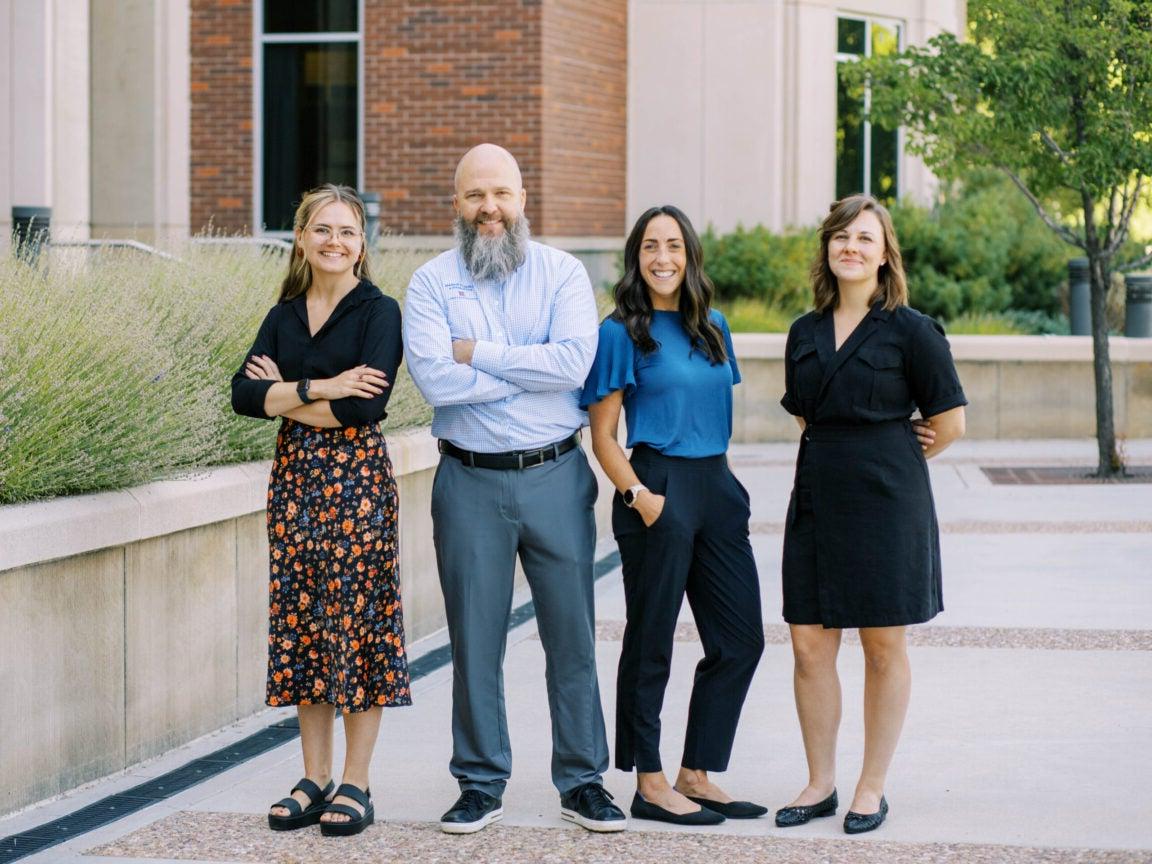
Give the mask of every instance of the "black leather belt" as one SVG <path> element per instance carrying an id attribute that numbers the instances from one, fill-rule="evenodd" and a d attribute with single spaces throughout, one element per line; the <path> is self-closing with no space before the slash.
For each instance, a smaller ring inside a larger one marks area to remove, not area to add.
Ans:
<path id="1" fill-rule="evenodd" d="M 577 447 L 580 441 L 580 432 L 576 431 L 566 439 L 538 449 L 497 453 L 483 453 L 464 450 L 445 440 L 439 440 L 438 445 L 440 452 L 458 459 L 467 466 L 500 470 L 520 470 L 538 466 L 555 459 Z"/>

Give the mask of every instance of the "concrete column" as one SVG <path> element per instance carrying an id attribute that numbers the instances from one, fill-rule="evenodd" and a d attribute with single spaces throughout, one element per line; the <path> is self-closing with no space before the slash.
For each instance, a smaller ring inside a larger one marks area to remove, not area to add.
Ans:
<path id="1" fill-rule="evenodd" d="M 50 108 L 55 142 L 51 166 L 53 197 L 52 235 L 55 240 L 84 239 L 89 235 L 91 204 L 90 173 L 90 97 L 89 18 L 90 0 L 53 0 L 45 5 L 53 9 L 55 31 L 53 64 L 54 94 Z"/>
<path id="2" fill-rule="evenodd" d="M 92 101 L 92 195 L 93 233 L 106 237 L 135 238 L 151 243 L 166 243 L 187 235 L 189 151 L 189 12 L 187 0 L 172 0 L 158 5 L 150 0 L 118 0 L 114 3 L 98 3 L 92 8 L 91 35 Z"/>

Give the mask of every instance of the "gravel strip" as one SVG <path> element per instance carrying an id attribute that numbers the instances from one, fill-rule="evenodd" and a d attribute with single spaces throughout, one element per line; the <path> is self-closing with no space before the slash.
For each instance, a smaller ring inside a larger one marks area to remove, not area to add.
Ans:
<path id="1" fill-rule="evenodd" d="M 832 840 L 769 836 L 753 837 L 700 832 L 629 830 L 620 834 L 598 835 L 576 828 L 539 828 L 498 825 L 470 836 L 448 836 L 430 823 L 379 823 L 354 838 L 323 838 L 315 828 L 277 834 L 268 830 L 263 815 L 182 811 L 87 853 L 94 855 L 209 861 L 259 862 L 263 864 L 311 864 L 322 861 L 339 861 L 348 864 L 496 864 L 562 864 L 646 864 L 650 862 L 685 864 L 839 864 L 921 864 L 934 861 L 943 864 L 1123 864 L 1152 861 L 1152 852 L 1139 850 L 1065 849 L 972 844 L 919 844 L 887 842 L 870 838 Z"/>
<path id="2" fill-rule="evenodd" d="M 1024 628 L 959 627 L 917 625 L 908 627 L 908 643 L 913 646 L 934 647 L 1101 651 L 1152 651 L 1152 630 L 1112 630 Z M 620 641 L 623 636 L 625 621 L 602 620 L 597 622 L 596 635 L 599 641 Z M 776 624 L 765 626 L 765 641 L 771 645 L 790 644 L 788 625 Z M 693 622 L 678 622 L 674 639 L 679 642 L 698 642 L 700 637 Z M 843 637 L 844 644 L 860 644 L 856 630 L 845 630 Z"/>

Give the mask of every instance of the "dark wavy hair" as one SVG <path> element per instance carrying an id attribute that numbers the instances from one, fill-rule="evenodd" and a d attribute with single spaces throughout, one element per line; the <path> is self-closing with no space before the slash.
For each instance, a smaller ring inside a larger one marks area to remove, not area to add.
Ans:
<path id="1" fill-rule="evenodd" d="M 699 238 L 687 216 L 673 204 L 649 208 L 637 220 L 627 239 L 624 251 L 624 273 L 613 289 L 616 306 L 613 316 L 624 324 L 632 340 L 644 354 L 654 352 L 660 346 L 650 334 L 653 310 L 648 288 L 640 271 L 640 253 L 646 229 L 651 220 L 662 215 L 671 217 L 678 223 L 684 240 L 686 260 L 685 274 L 679 290 L 679 308 L 683 326 L 689 335 L 691 344 L 707 356 L 713 365 L 725 362 L 728 358 L 721 329 L 710 319 L 711 303 L 715 293 L 714 286 L 702 269 L 703 251 Z"/>

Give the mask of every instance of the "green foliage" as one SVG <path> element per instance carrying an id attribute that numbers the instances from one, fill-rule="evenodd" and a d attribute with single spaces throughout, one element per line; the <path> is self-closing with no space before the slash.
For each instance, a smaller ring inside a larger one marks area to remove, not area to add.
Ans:
<path id="1" fill-rule="evenodd" d="M 932 212 L 910 204 L 899 204 L 891 209 L 907 272 L 911 305 L 932 316 L 950 320 L 964 313 L 995 313 L 1010 309 L 1033 310 L 1051 315 L 1060 309 L 1060 291 L 1065 279 L 1069 249 L 1046 228 L 1025 199 L 1005 179 L 987 173 L 971 175 L 952 189 Z"/>
<path id="2" fill-rule="evenodd" d="M 911 306 L 946 321 L 968 314 L 983 315 L 1023 309 L 1051 317 L 1059 312 L 1069 249 L 1047 229 L 1025 199 L 1003 178 L 987 172 L 974 174 L 953 185 L 933 210 L 902 202 L 891 208 L 908 278 Z M 717 286 L 718 304 L 734 322 L 732 329 L 774 331 L 811 305 L 808 269 L 817 244 L 815 228 L 777 235 L 759 226 L 718 236 L 711 228 L 701 237 L 705 247 L 705 269 Z"/>
<path id="3" fill-rule="evenodd" d="M 843 73 L 856 84 L 871 76 L 873 85 L 872 113 L 876 119 L 911 128 L 913 146 L 938 173 L 949 177 L 973 168 L 991 167 L 1015 173 L 1039 199 L 1066 189 L 1105 201 L 1113 188 L 1126 184 L 1135 175 L 1152 175 L 1152 139 L 1147 135 L 1152 121 L 1152 7 L 1143 0 L 1070 0 L 1064 3 L 1036 3 L 1029 0 L 973 0 L 968 4 L 969 40 L 961 43 L 953 34 L 942 34 L 893 58 L 883 57 L 857 64 Z"/>
<path id="4" fill-rule="evenodd" d="M 810 303 L 808 271 L 815 249 L 815 239 L 811 231 L 792 231 L 776 235 L 760 225 L 750 229 L 739 227 L 732 233 L 718 236 L 711 227 L 701 236 L 704 253 L 704 269 L 715 285 L 719 301 L 729 301 L 744 297 L 757 299 L 787 312 L 800 312 Z"/>
<path id="5" fill-rule="evenodd" d="M 129 250 L 88 251 L 58 250 L 44 253 L 37 268 L 12 257 L 0 257 L 0 504 L 120 488 L 217 464 L 269 458 L 277 424 L 236 416 L 231 412 L 229 380 L 252 342 L 261 319 L 272 303 L 284 266 L 283 257 L 246 248 L 190 247 L 180 252 L 181 261 L 168 261 Z M 429 412 L 403 370 L 390 404 L 389 428 L 425 423 Z M 391 254 L 373 261 L 381 287 L 395 294 L 418 261 Z"/>
<path id="6" fill-rule="evenodd" d="M 976 335 L 1068 335 L 1068 320 L 1062 316 L 1046 314 L 1042 312 L 1022 310 L 1011 310 L 1000 313 L 965 313 L 944 323 L 949 335 L 965 334 Z"/>
<path id="7" fill-rule="evenodd" d="M 787 332 L 797 315 L 769 305 L 764 301 L 753 298 L 741 298 L 719 304 L 732 332 L 751 332 L 758 333 Z"/>

